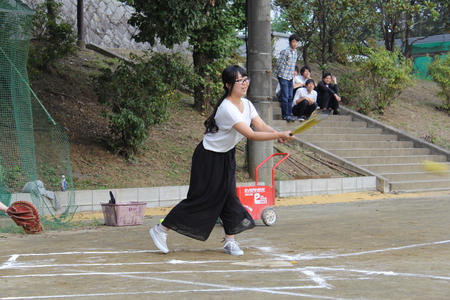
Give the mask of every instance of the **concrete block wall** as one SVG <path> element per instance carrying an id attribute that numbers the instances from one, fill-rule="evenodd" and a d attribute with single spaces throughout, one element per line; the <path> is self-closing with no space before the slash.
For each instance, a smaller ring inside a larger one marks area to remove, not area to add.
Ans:
<path id="1" fill-rule="evenodd" d="M 167 207 L 175 205 L 182 200 L 186 198 L 189 186 L 171 186 L 140 188 L 117 189 L 103 190 L 79 190 L 75 191 L 75 202 L 78 207 L 78 212 L 83 212 L 98 211 L 102 210 L 100 203 L 106 203 L 110 200 L 109 191 L 112 191 L 118 203 L 123 202 L 147 202 L 147 208 L 158 207 Z M 276 185 L 277 197 L 296 197 L 316 195 L 323 195 L 358 192 L 369 191 L 376 191 L 376 176 L 370 176 L 368 177 L 334 178 L 301 180 L 276 181 Z M 237 186 L 254 186 L 254 182 L 240 183 Z M 266 185 L 263 182 L 259 185 Z"/>
<path id="2" fill-rule="evenodd" d="M 333 178 L 284 181 L 277 181 L 276 183 L 277 197 L 296 197 L 318 195 L 324 195 L 370 191 L 376 191 L 376 176 L 368 176 L 366 177 Z"/>
<path id="3" fill-rule="evenodd" d="M 186 197 L 188 189 L 188 186 L 164 186 L 162 187 L 134 188 L 99 190 L 79 190 L 75 191 L 75 202 L 78 207 L 78 212 L 93 211 L 98 211 L 102 210 L 101 203 L 108 203 L 110 198 L 109 191 L 113 192 L 115 198 L 117 203 L 130 202 L 147 202 L 147 208 L 156 207 L 164 207 L 173 206 Z"/>
<path id="4" fill-rule="evenodd" d="M 101 203 L 108 203 L 110 199 L 109 191 L 112 191 L 117 203 L 141 202 L 145 202 L 147 208 L 167 207 L 174 206 L 182 200 L 186 198 L 188 191 L 189 185 L 183 186 L 171 186 L 136 188 L 115 189 L 93 190 L 75 190 L 75 203 L 78 207 L 76 212 L 95 212 L 102 211 Z M 317 195 L 326 195 L 370 191 L 376 191 L 377 178 L 373 176 L 365 177 L 335 178 L 317 179 L 297 180 L 279 181 L 275 181 L 277 197 L 297 197 Z M 31 194 L 25 193 L 16 193 L 11 195 L 11 203 L 19 200 L 32 201 Z M 256 182 L 246 182 L 244 183 L 237 183 L 237 186 L 254 186 Z M 67 196 L 61 191 L 55 191 L 56 196 L 61 199 Z M 260 182 L 259 185 L 264 186 L 265 182 Z M 46 204 L 51 206 L 50 202 Z"/>

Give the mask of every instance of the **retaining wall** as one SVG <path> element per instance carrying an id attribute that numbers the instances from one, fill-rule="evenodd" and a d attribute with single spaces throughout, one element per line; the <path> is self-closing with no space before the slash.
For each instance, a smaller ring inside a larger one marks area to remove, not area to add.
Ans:
<path id="1" fill-rule="evenodd" d="M 139 31 L 127 23 L 135 9 L 116 0 L 96 0 L 94 1 L 84 1 L 84 14 L 85 44 L 92 44 L 107 48 L 117 48 L 135 50 L 147 50 L 185 52 L 187 47 L 186 43 L 180 46 L 175 46 L 172 51 L 158 43 L 153 48 L 147 43 L 138 43 L 133 40 L 132 36 Z M 77 32 L 77 0 L 59 0 L 61 4 L 61 13 L 67 23 L 73 25 L 74 31 Z M 31 8 L 34 9 L 45 0 L 21 0 Z"/>
<path id="2" fill-rule="evenodd" d="M 102 211 L 101 203 L 108 203 L 110 198 L 109 191 L 113 192 L 117 203 L 134 201 L 147 203 L 147 208 L 158 207 L 167 207 L 175 205 L 186 197 L 189 186 L 171 186 L 136 188 L 115 189 L 93 190 L 75 190 L 75 202 L 78 207 L 77 212 L 85 212 Z M 376 176 L 368 176 L 366 177 L 332 178 L 299 180 L 276 181 L 276 187 L 277 197 L 298 197 L 316 195 L 326 195 L 370 191 L 376 191 Z M 22 200 L 26 200 L 30 194 L 21 193 L 12 195 L 11 202 Z M 255 186 L 253 181 L 248 183 L 239 183 L 238 186 Z M 61 191 L 56 191 L 55 194 L 62 199 Z M 31 201 L 31 196 L 28 200 Z"/>

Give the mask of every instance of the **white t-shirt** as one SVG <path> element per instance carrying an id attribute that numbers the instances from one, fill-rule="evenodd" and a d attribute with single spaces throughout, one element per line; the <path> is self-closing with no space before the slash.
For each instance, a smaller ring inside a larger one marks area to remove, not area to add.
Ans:
<path id="1" fill-rule="evenodd" d="M 304 86 L 304 82 L 302 80 L 302 76 L 300 75 L 298 75 L 294 77 L 293 80 L 293 85 L 300 83 L 301 82 Z"/>
<path id="2" fill-rule="evenodd" d="M 314 100 L 314 102 L 317 102 L 317 92 L 314 90 L 313 89 L 309 94 L 307 88 L 301 87 L 303 88 L 299 88 L 294 96 L 292 104 L 292 106 L 293 108 L 296 104 L 297 106 L 296 100 L 306 97 Z"/>
<path id="3" fill-rule="evenodd" d="M 242 98 L 244 109 L 243 113 L 240 112 L 238 108 L 227 99 L 223 100 L 216 113 L 215 120 L 219 130 L 215 133 L 207 133 L 203 139 L 203 145 L 205 149 L 216 152 L 224 153 L 232 149 L 244 136 L 233 128 L 234 125 L 240 122 L 244 122 L 250 126 L 252 119 L 258 116 L 256 109 L 252 103 L 247 98 Z"/>
<path id="4" fill-rule="evenodd" d="M 304 86 L 306 82 L 306 81 L 309 79 L 304 77 L 301 75 L 296 76 L 298 77 L 298 82 L 301 82 L 303 85 Z"/>

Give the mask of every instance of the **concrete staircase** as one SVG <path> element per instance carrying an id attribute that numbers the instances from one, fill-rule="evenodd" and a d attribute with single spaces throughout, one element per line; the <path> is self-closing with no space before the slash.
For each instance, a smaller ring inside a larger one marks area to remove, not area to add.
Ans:
<path id="1" fill-rule="evenodd" d="M 377 189 L 382 192 L 409 192 L 450 190 L 450 171 L 437 174 L 423 171 L 422 161 L 427 160 L 449 164 L 450 156 L 450 151 L 412 136 L 341 106 L 341 115 L 330 117 L 296 137 L 296 141 L 306 148 L 319 153 L 340 164 L 366 174 L 377 177 Z M 274 116 L 273 126 L 281 130 L 292 130 L 300 125 L 300 122 L 288 122 L 281 120 L 281 116 L 278 102 L 274 102 L 273 107 Z"/>

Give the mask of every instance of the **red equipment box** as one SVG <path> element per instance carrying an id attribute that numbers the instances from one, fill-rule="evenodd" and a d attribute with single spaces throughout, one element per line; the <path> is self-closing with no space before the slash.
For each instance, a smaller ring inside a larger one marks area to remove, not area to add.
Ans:
<path id="1" fill-rule="evenodd" d="M 275 210 L 270 207 L 275 205 L 275 168 L 289 157 L 289 153 L 275 153 L 267 158 L 255 168 L 255 186 L 249 186 L 237 187 L 237 195 L 243 205 L 249 212 L 253 219 L 262 219 L 264 223 L 268 226 L 275 224 L 277 217 Z M 258 172 L 259 168 L 273 157 L 280 155 L 285 156 L 272 167 L 272 186 L 258 186 Z"/>

